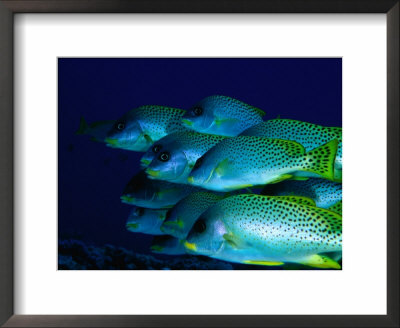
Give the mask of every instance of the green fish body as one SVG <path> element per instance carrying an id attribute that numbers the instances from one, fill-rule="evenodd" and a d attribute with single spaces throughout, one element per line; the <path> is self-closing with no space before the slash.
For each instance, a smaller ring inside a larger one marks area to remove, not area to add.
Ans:
<path id="1" fill-rule="evenodd" d="M 110 147 L 119 148 L 135 151 L 143 152 L 147 150 L 154 142 L 171 133 L 186 130 L 182 125 L 181 120 L 185 112 L 184 110 L 180 109 L 154 105 L 148 105 L 139 107 L 130 111 L 115 121 L 115 123 L 109 131 L 105 140 Z"/>
<path id="2" fill-rule="evenodd" d="M 107 136 L 108 131 L 114 126 L 116 120 L 99 121 L 88 124 L 85 119 L 81 116 L 80 125 L 78 131 L 76 131 L 76 134 L 81 135 L 87 135 L 91 136 L 91 140 L 99 142 L 105 142 L 105 140 Z"/>
<path id="3" fill-rule="evenodd" d="M 227 191 L 274 183 L 289 179 L 305 179 L 311 177 L 322 177 L 333 181 L 334 163 L 337 147 L 337 140 L 333 140 L 307 153 L 303 146 L 296 142 L 285 140 L 251 136 L 239 136 L 225 139 L 219 143 L 198 159 L 188 179 L 189 183 L 206 189 L 218 191 Z"/>
<path id="4" fill-rule="evenodd" d="M 202 189 L 188 185 L 183 185 L 160 180 L 156 180 L 148 179 L 145 171 L 141 171 L 131 179 L 126 186 L 121 197 L 122 202 L 130 205 L 134 205 L 140 207 L 157 209 L 166 208 L 170 208 L 176 204 L 179 201 L 193 192 L 199 191 Z"/>
<path id="5" fill-rule="evenodd" d="M 193 193 L 181 200 L 172 208 L 168 211 L 166 219 L 160 229 L 165 233 L 180 239 L 185 239 L 192 226 L 199 216 L 209 207 L 225 197 L 224 194 L 218 193 L 213 193 L 205 191 L 202 191 Z"/>
<path id="6" fill-rule="evenodd" d="M 342 175 L 342 128 L 338 127 L 327 127 L 300 121 L 288 119 L 272 119 L 258 124 L 244 131 L 241 135 L 250 136 L 255 136 L 288 140 L 294 141 L 300 143 L 308 151 L 316 148 L 334 139 L 338 140 L 338 147 L 335 160 L 335 180 L 341 181 Z"/>
<path id="7" fill-rule="evenodd" d="M 223 260 L 248 264 L 271 265 L 281 265 L 287 262 L 297 263 L 322 268 L 340 268 L 339 264 L 320 253 L 342 252 L 342 220 L 340 215 L 327 210 L 305 204 L 301 197 L 287 196 L 266 196 L 250 194 L 243 194 L 225 198 L 207 209 L 194 224 L 185 243 L 185 247 L 191 252 L 204 255 Z"/>
<path id="8" fill-rule="evenodd" d="M 153 253 L 168 255 L 183 255 L 187 253 L 185 248 L 183 244 L 183 240 L 180 240 L 171 236 L 165 235 L 161 236 L 158 236 L 154 237 L 150 248 Z"/>
<path id="9" fill-rule="evenodd" d="M 342 184 L 323 179 L 315 178 L 310 178 L 310 179 L 303 181 L 288 180 L 275 184 L 266 185 L 261 193 L 265 195 L 278 196 L 301 196 L 310 198 L 314 200 L 317 207 L 325 208 L 327 209 L 342 200 Z"/>
<path id="10" fill-rule="evenodd" d="M 126 225 L 127 230 L 133 232 L 154 235 L 165 235 L 160 229 L 161 226 L 166 217 L 167 209 L 150 209 L 146 208 L 134 207 L 131 211 L 127 220 Z"/>
<path id="11" fill-rule="evenodd" d="M 184 131 L 171 134 L 159 140 L 147 151 L 142 159 L 142 163 L 145 161 L 151 161 L 146 170 L 149 178 L 164 180 L 176 183 L 187 183 L 187 179 L 197 159 L 218 143 L 226 138 L 221 136 L 200 133 L 192 131 Z"/>
<path id="12" fill-rule="evenodd" d="M 227 136 L 236 136 L 246 129 L 252 126 L 262 122 L 262 118 L 266 113 L 255 107 L 230 97 L 219 95 L 213 95 L 203 99 L 186 112 L 182 120 L 183 124 L 190 129 L 203 133 Z"/>

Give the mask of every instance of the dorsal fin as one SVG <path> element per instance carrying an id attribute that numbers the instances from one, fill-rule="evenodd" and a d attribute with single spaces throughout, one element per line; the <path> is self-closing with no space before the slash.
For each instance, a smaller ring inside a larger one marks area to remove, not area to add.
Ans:
<path id="1" fill-rule="evenodd" d="M 260 109 L 256 107 L 250 106 L 252 107 L 250 107 L 252 111 L 253 111 L 262 117 L 266 114 L 265 112 Z"/>
<path id="2" fill-rule="evenodd" d="M 299 196 L 269 196 L 267 197 L 274 198 L 284 200 L 295 203 L 305 205 L 316 207 L 315 201 L 312 199 L 307 197 Z"/>

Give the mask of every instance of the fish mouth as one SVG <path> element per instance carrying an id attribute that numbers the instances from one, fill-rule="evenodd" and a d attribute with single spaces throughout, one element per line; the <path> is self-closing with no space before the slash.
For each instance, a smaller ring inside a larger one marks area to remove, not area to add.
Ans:
<path id="1" fill-rule="evenodd" d="M 163 247 L 159 245 L 154 245 L 150 247 L 150 250 L 153 252 L 157 253 L 162 251 L 163 249 Z"/>
<path id="2" fill-rule="evenodd" d="M 191 127 L 193 126 L 193 122 L 189 120 L 185 119 L 182 119 L 182 123 L 186 126 Z"/>
<path id="3" fill-rule="evenodd" d="M 149 176 L 150 177 L 156 178 L 157 177 L 160 175 L 160 171 L 158 170 L 146 169 L 145 171 Z"/>
<path id="4" fill-rule="evenodd" d="M 133 204 L 135 200 L 135 198 L 127 195 L 123 195 L 120 197 L 121 201 L 122 202 L 128 204 Z"/>
<path id="5" fill-rule="evenodd" d="M 186 249 L 191 251 L 196 252 L 197 250 L 196 244 L 195 243 L 191 243 L 187 241 L 185 241 L 184 244 L 183 244 Z"/>

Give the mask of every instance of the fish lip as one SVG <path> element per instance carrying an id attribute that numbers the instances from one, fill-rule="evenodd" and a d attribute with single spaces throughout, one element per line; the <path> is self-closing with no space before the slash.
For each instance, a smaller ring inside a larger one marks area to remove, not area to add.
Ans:
<path id="1" fill-rule="evenodd" d="M 142 167 L 148 167 L 152 161 L 150 160 L 149 160 L 142 158 L 140 161 L 142 165 Z"/>
<path id="2" fill-rule="evenodd" d="M 116 138 L 110 138 L 108 137 L 103 140 L 107 143 L 108 148 L 109 147 L 114 147 L 112 148 L 118 147 L 118 139 Z"/>
<path id="3" fill-rule="evenodd" d="M 135 199 L 135 198 L 128 195 L 123 195 L 120 197 L 121 201 L 122 202 L 128 204 L 132 204 L 133 201 L 134 203 Z"/>
<path id="4" fill-rule="evenodd" d="M 128 223 L 130 222 L 126 223 L 126 227 L 127 229 L 132 228 L 130 229 L 137 230 L 139 228 L 139 224 L 137 223 Z"/>

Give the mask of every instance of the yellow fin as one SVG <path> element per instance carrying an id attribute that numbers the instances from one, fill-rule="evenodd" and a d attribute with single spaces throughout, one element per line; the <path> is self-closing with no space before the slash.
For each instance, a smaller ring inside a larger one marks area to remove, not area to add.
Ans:
<path id="1" fill-rule="evenodd" d="M 308 177 L 296 176 L 292 176 L 291 180 L 302 181 L 307 181 L 309 178 Z"/>
<path id="2" fill-rule="evenodd" d="M 319 268 L 330 269 L 341 269 L 341 267 L 339 263 L 328 257 L 329 256 L 315 254 L 308 257 L 299 261 L 298 262 L 298 263 L 313 267 Z"/>
<path id="3" fill-rule="evenodd" d="M 235 249 L 239 249 L 241 244 L 240 240 L 239 240 L 231 233 L 226 233 L 228 234 L 224 234 L 223 237 L 231 247 Z"/>
<path id="4" fill-rule="evenodd" d="M 282 262 L 264 261 L 258 261 L 246 260 L 242 262 L 245 264 L 259 265 L 270 266 L 279 266 L 285 264 Z"/>
<path id="5" fill-rule="evenodd" d="M 285 180 L 293 178 L 293 176 L 289 174 L 284 174 L 280 176 L 275 178 L 275 179 L 267 183 L 269 184 L 273 184 L 278 183 Z"/>
<path id="6" fill-rule="evenodd" d="M 299 204 L 311 206 L 316 207 L 315 201 L 312 199 L 307 197 L 299 196 L 270 196 L 268 197 L 280 199 Z"/>

